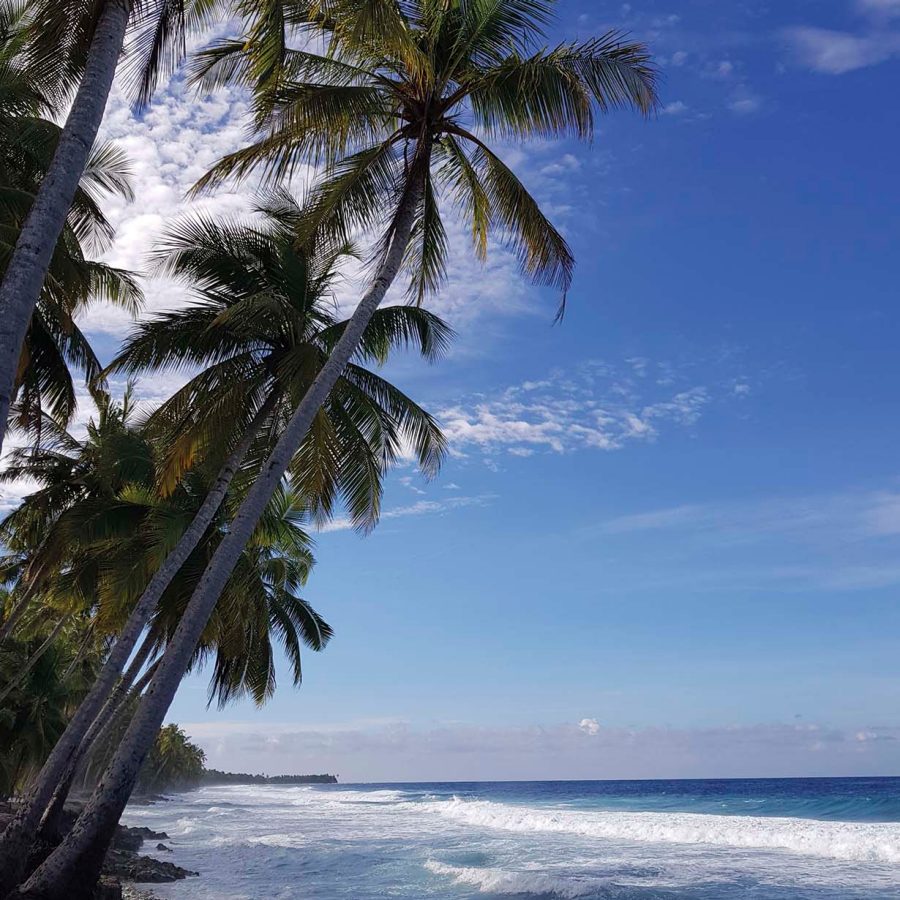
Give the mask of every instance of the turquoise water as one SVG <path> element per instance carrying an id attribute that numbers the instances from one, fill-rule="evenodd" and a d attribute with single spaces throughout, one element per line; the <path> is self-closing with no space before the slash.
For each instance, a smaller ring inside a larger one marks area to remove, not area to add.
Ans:
<path id="1" fill-rule="evenodd" d="M 205 788 L 150 807 L 129 808 L 123 821 L 168 831 L 174 853 L 159 855 L 202 873 L 200 879 L 154 889 L 161 897 L 242 900 L 262 898 L 357 898 L 434 898 L 440 900 L 487 898 L 658 900 L 877 900 L 900 897 L 900 779 L 477 783 L 384 785 L 244 786 Z"/>

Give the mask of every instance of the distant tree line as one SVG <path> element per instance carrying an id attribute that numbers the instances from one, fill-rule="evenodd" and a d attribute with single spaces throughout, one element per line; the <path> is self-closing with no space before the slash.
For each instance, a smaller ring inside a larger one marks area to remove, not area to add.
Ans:
<path id="1" fill-rule="evenodd" d="M 274 776 L 243 773 L 233 773 L 212 769 L 204 769 L 199 782 L 203 785 L 228 784 L 333 784 L 338 783 L 338 776 L 330 774 L 298 775 L 278 775 Z"/>

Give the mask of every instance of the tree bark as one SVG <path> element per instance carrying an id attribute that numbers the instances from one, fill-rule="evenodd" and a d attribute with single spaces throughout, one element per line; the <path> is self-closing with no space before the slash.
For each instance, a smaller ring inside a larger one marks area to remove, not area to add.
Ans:
<path id="1" fill-rule="evenodd" d="M 231 524 L 230 530 L 215 552 L 189 602 L 147 692 L 106 772 L 69 835 L 31 876 L 16 896 L 42 900 L 79 900 L 90 896 L 120 817 L 132 791 L 139 772 L 192 657 L 202 632 L 262 513 L 278 487 L 291 460 L 304 439 L 318 411 L 354 353 L 369 322 L 399 272 L 412 231 L 430 157 L 430 146 L 419 145 L 393 223 L 393 237 L 372 285 L 359 304 L 337 344 L 296 410 Z"/>
<path id="2" fill-rule="evenodd" d="M 0 287 L 0 450 L 3 444 L 21 350 L 56 244 L 62 232 L 101 123 L 123 45 L 133 0 L 107 0 L 97 24 L 88 55 L 83 76 L 51 162 L 23 225 Z"/>
<path id="3" fill-rule="evenodd" d="M 149 683 L 157 667 L 154 662 L 135 684 L 134 679 L 141 666 L 132 664 L 113 694 L 93 723 L 81 744 L 68 763 L 67 771 L 57 787 L 40 823 L 38 834 L 39 839 L 48 844 L 56 844 L 62 839 L 63 815 L 66 801 L 73 786 L 84 768 L 92 747 L 96 744 L 102 746 L 103 742 L 117 725 L 122 713 L 132 696 L 138 696 Z"/>
<path id="4" fill-rule="evenodd" d="M 224 499 L 235 474 L 248 451 L 257 432 L 275 405 L 277 397 L 273 394 L 259 410 L 243 438 L 222 467 L 213 486 L 190 525 L 150 581 L 116 641 L 95 682 L 50 754 L 19 810 L 0 837 L 0 897 L 4 897 L 17 886 L 23 873 L 28 850 L 34 840 L 42 816 L 59 784 L 64 779 L 69 760 L 83 740 L 111 692 L 166 589 L 203 536 Z"/>

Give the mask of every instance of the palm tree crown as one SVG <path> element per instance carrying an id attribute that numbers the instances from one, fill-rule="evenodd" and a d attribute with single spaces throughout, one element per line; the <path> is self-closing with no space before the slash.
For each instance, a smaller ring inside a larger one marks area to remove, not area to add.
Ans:
<path id="1" fill-rule="evenodd" d="M 344 236 L 359 228 L 387 232 L 378 249 L 388 246 L 392 210 L 399 204 L 415 155 L 421 156 L 424 183 L 405 260 L 412 296 L 419 300 L 439 287 L 446 273 L 447 239 L 438 198 L 448 196 L 468 222 L 476 253 L 484 259 L 491 231 L 514 248 L 524 272 L 535 281 L 565 290 L 570 283 L 574 261 L 570 248 L 517 177 L 488 144 L 490 139 L 517 140 L 569 136 L 588 141 L 594 136 L 594 113 L 628 105 L 649 114 L 656 106 L 656 72 L 643 45 L 627 42 L 615 31 L 594 39 L 545 47 L 540 44 L 552 17 L 555 0 L 293 0 L 264 7 L 247 3 L 248 29 L 241 39 L 219 41 L 198 55 L 194 76 L 205 89 L 236 80 L 254 89 L 258 141 L 222 159 L 196 186 L 202 190 L 230 176 L 243 177 L 256 169 L 273 182 L 290 176 L 302 162 L 324 167 L 325 177 L 313 193 L 311 227 L 327 222 Z M 296 39 L 323 50 L 295 49 L 288 42 Z"/>
<path id="2" fill-rule="evenodd" d="M 286 192 L 275 192 L 259 208 L 257 222 L 216 221 L 205 218 L 188 218 L 172 228 L 156 252 L 163 268 L 192 286 L 192 304 L 142 321 L 108 370 L 131 373 L 202 366 L 202 370 L 160 408 L 151 421 L 165 429 L 171 449 L 164 491 L 197 457 L 241 434 L 265 404 L 277 399 L 252 459 L 265 455 L 325 362 L 343 330 L 331 298 L 340 262 L 351 248 L 340 244 L 311 254 L 298 248 L 296 234 L 302 211 Z M 294 458 L 290 472 L 295 488 L 306 498 L 313 515 L 321 522 L 333 513 L 336 498 L 342 497 L 355 524 L 366 530 L 377 521 L 381 496 L 381 474 L 408 448 L 425 474 L 435 474 L 445 450 L 445 441 L 432 417 L 398 388 L 362 364 L 384 362 L 393 348 L 413 343 L 431 360 L 443 353 L 453 332 L 436 316 L 422 309 L 401 306 L 382 308 L 370 322 L 357 355 L 332 390 L 311 431 Z"/>

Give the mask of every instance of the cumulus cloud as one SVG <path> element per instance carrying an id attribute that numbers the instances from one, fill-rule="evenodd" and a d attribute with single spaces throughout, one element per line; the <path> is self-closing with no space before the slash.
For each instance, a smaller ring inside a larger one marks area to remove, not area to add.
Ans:
<path id="1" fill-rule="evenodd" d="M 689 106 L 684 102 L 679 100 L 668 103 L 661 110 L 662 115 L 679 116 L 686 114 L 689 110 Z"/>
<path id="2" fill-rule="evenodd" d="M 395 781 L 529 779 L 731 777 L 800 776 L 894 772 L 900 727 L 862 725 L 846 730 L 813 723 L 733 725 L 705 728 L 627 728 L 603 726 L 591 718 L 578 723 L 505 727 L 453 724 L 418 727 L 404 721 L 299 727 L 294 723 L 212 721 L 181 724 L 207 753 L 209 764 L 217 768 L 278 774 L 305 770 L 338 772 L 343 781 Z"/>
<path id="3" fill-rule="evenodd" d="M 762 99 L 757 95 L 746 89 L 740 89 L 733 94 L 728 102 L 728 107 L 730 111 L 738 115 L 750 115 L 759 111 L 762 107 Z"/>
<path id="4" fill-rule="evenodd" d="M 130 204 L 114 198 L 103 206 L 116 230 L 115 242 L 103 260 L 139 272 L 147 268 L 148 253 L 171 222 L 186 214 L 202 212 L 215 216 L 234 216 L 249 213 L 259 182 L 252 177 L 240 185 L 229 183 L 208 196 L 189 200 L 186 193 L 219 158 L 246 145 L 248 138 L 248 104 L 245 92 L 227 87 L 201 96 L 186 84 L 183 73 L 178 73 L 157 94 L 150 108 L 136 116 L 121 85 L 115 84 L 101 130 L 101 139 L 114 141 L 130 158 L 134 174 L 136 201 Z M 473 254 L 470 230 L 446 208 L 449 251 L 449 281 L 429 306 L 461 331 L 486 316 L 533 313 L 540 305 L 537 291 L 521 279 L 515 254 L 500 242 L 492 243 L 487 263 L 483 264 Z M 550 142 L 538 142 L 532 147 L 498 146 L 499 153 L 515 169 L 563 228 L 571 207 L 563 202 L 582 166 L 581 159 L 569 152 L 559 153 Z M 95 305 L 83 315 L 79 323 L 90 334 L 124 335 L 132 325 L 126 313 L 105 305 Z M 144 280 L 148 311 L 173 308 L 185 304 L 188 295 L 184 286 L 167 279 Z M 356 304 L 368 275 L 361 265 L 352 265 L 337 295 L 339 310 L 348 314 Z M 290 188 L 300 196 L 314 179 L 315 171 L 301 165 L 292 177 Z M 403 302 L 404 286 L 397 283 L 385 302 Z M 225 23 L 207 38 L 233 32 Z M 543 305 L 548 312 L 556 300 L 550 299 Z"/>

